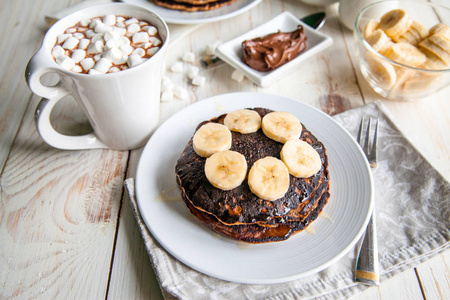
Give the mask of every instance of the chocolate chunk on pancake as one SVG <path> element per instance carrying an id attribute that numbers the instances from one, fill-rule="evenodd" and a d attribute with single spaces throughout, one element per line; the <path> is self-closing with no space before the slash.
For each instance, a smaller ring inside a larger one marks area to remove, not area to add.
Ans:
<path id="1" fill-rule="evenodd" d="M 193 12 L 198 11 L 207 11 L 219 8 L 226 5 L 231 4 L 237 0 L 151 0 L 157 5 L 171 9 L 178 10 Z"/>
<path id="2" fill-rule="evenodd" d="M 251 192 L 246 179 L 240 186 L 227 191 L 216 188 L 209 183 L 204 172 L 205 159 L 194 153 L 192 138 L 186 146 L 176 165 L 176 178 L 181 191 L 182 197 L 193 214 L 201 221 L 216 231 L 235 239 L 253 243 L 282 240 L 286 239 L 293 233 L 304 229 L 311 221 L 315 219 L 329 199 L 329 185 L 328 160 L 325 147 L 304 125 L 300 139 L 310 144 L 319 154 L 322 164 L 320 171 L 316 174 L 308 178 L 296 178 L 290 174 L 290 187 L 284 196 L 274 201 L 263 200 Z M 237 151 L 245 156 L 249 170 L 254 162 L 261 158 L 268 156 L 280 158 L 280 152 L 283 145 L 269 138 L 260 129 L 256 132 L 247 134 L 232 132 L 232 145 L 230 150 Z M 223 123 L 226 113 L 209 121 L 202 122 L 197 129 L 207 122 Z M 260 108 L 253 108 L 262 118 L 272 110 Z"/>

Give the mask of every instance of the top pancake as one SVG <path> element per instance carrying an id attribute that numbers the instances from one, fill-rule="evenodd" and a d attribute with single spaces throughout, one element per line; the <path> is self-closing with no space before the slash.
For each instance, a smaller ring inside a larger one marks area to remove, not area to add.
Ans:
<path id="1" fill-rule="evenodd" d="M 322 162 L 322 168 L 317 174 L 309 178 L 296 178 L 290 175 L 290 186 L 286 194 L 281 198 L 274 201 L 269 201 L 261 199 L 251 192 L 246 179 L 240 186 L 228 191 L 224 191 L 216 188 L 209 183 L 204 172 L 204 166 L 206 159 L 199 156 L 194 151 L 191 139 L 185 148 L 176 165 L 177 180 L 183 193 L 195 208 L 214 216 L 221 222 L 228 225 L 249 224 L 259 223 L 267 226 L 281 222 L 298 220 L 307 215 L 320 197 L 324 189 L 328 188 L 328 164 L 325 147 L 304 126 L 300 139 L 309 143 L 320 155 Z M 245 155 L 249 170 L 256 160 L 268 156 L 280 158 L 280 152 L 283 145 L 266 137 L 261 129 L 254 133 L 246 134 L 232 132 L 232 144 L 231 149 Z M 266 109 L 254 108 L 262 117 L 271 111 Z M 222 124 L 226 114 L 206 122 L 216 122 Z M 202 122 L 199 127 L 206 123 Z"/>
<path id="2" fill-rule="evenodd" d="M 213 10 L 232 3 L 237 0 L 151 0 L 155 3 L 160 6 L 165 7 L 170 9 L 186 11 L 192 12 L 199 11 L 206 11 Z"/>

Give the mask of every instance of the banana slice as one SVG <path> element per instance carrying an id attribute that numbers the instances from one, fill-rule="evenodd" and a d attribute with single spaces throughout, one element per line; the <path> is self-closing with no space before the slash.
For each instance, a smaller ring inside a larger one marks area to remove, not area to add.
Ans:
<path id="1" fill-rule="evenodd" d="M 296 140 L 290 140 L 285 143 L 280 153 L 282 162 L 283 161 L 288 169 L 290 174 L 298 178 L 307 178 L 317 173 L 321 168 L 321 161 L 320 157 L 318 153 L 311 145 L 304 141 L 298 139 Z"/>
<path id="2" fill-rule="evenodd" d="M 440 57 L 449 64 L 450 64 L 450 40 L 448 40 L 442 35 L 438 33 L 431 35 L 428 39 L 430 42 L 439 47 L 442 51 L 440 51 Z"/>
<path id="3" fill-rule="evenodd" d="M 427 28 L 420 23 L 414 20 L 413 20 L 411 25 L 407 31 L 403 34 L 402 34 L 398 40 L 398 42 L 404 42 L 409 43 L 415 46 L 421 41 L 429 36 L 429 32 Z"/>
<path id="4" fill-rule="evenodd" d="M 224 125 L 216 123 L 207 123 L 202 126 L 198 129 L 194 135 L 193 140 L 193 146 L 194 150 L 199 156 L 204 157 L 208 157 L 217 152 L 224 151 L 230 149 L 231 145 L 232 137 L 230 130 Z"/>
<path id="5" fill-rule="evenodd" d="M 224 120 L 224 125 L 228 127 L 232 131 L 241 132 L 239 133 L 246 134 L 256 132 L 261 126 L 261 118 L 259 114 L 254 110 L 242 109 L 243 110 L 238 110 L 231 112 L 227 114 Z"/>
<path id="6" fill-rule="evenodd" d="M 293 139 L 297 139 L 300 137 L 302 130 L 302 126 L 297 118 L 291 114 L 286 112 L 280 112 L 272 112 L 268 114 L 263 117 L 261 126 L 264 134 L 271 139 L 281 143 L 284 143 L 289 140 Z"/>
<path id="7" fill-rule="evenodd" d="M 403 92 L 406 94 L 410 93 L 413 94 L 421 93 L 421 92 L 425 93 L 430 89 L 435 89 L 441 82 L 442 78 L 441 74 L 421 74 L 417 76 L 415 76 L 406 81 L 405 82 L 403 86 Z"/>
<path id="8" fill-rule="evenodd" d="M 395 9 L 386 13 L 381 17 L 379 26 L 377 27 L 385 31 L 385 33 L 395 41 L 397 41 L 400 36 L 408 30 L 412 23 L 412 20 L 403 9 Z"/>
<path id="9" fill-rule="evenodd" d="M 375 32 L 379 25 L 379 23 L 377 20 L 371 19 L 364 28 L 363 35 L 365 40 L 366 39 L 371 35 L 371 34 Z"/>
<path id="10" fill-rule="evenodd" d="M 379 29 L 377 29 L 370 35 L 366 38 L 366 40 L 376 51 L 380 51 L 387 42 L 391 41 L 391 39 L 387 36 L 383 30 Z"/>
<path id="11" fill-rule="evenodd" d="M 413 67 L 417 67 L 425 63 L 426 59 L 426 55 L 423 53 L 416 47 L 410 44 L 400 42 L 395 44 L 386 51 L 384 55 L 399 63 Z"/>
<path id="12" fill-rule="evenodd" d="M 212 154 L 209 158 L 206 159 L 204 170 L 208 180 L 213 186 L 222 190 L 230 190 L 242 184 L 245 178 L 247 171 L 247 163 L 244 156 L 236 151 L 227 150 Z"/>
<path id="13" fill-rule="evenodd" d="M 289 188 L 290 181 L 289 172 L 285 164 L 280 160 L 274 157 L 267 156 L 267 157 L 257 160 L 250 169 L 248 177 L 248 183 L 251 191 L 256 195 L 262 199 L 272 201 L 283 197 Z"/>
<path id="14" fill-rule="evenodd" d="M 386 90 L 390 89 L 395 84 L 397 79 L 395 70 L 393 66 L 387 62 L 380 59 L 376 57 L 371 55 L 371 56 L 367 57 L 367 66 L 370 74 L 369 76 L 372 80 L 376 82 L 376 85 Z"/>
<path id="15" fill-rule="evenodd" d="M 429 33 L 431 35 L 438 33 L 445 37 L 446 39 L 450 40 L 450 26 L 446 24 L 440 23 L 439 23 L 430 28 Z"/>
<path id="16" fill-rule="evenodd" d="M 427 57 L 433 61 L 436 61 L 436 58 L 442 61 L 445 65 L 449 65 L 450 63 L 450 53 L 443 49 L 442 47 L 445 47 L 445 45 L 443 46 L 437 44 L 442 41 L 442 37 L 438 34 L 433 34 L 433 35 L 426 39 L 422 41 L 418 44 L 419 49 L 426 54 Z"/>

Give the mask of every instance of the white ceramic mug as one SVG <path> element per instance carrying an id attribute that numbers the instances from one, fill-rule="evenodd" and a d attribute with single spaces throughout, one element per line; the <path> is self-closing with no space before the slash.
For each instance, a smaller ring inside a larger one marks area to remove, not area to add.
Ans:
<path id="1" fill-rule="evenodd" d="M 150 10 L 136 6 L 122 3 L 109 3 L 111 4 L 98 5 L 80 10 L 60 20 L 49 29 L 45 36 L 41 47 L 28 64 L 25 76 L 28 84 L 32 92 L 43 98 L 37 106 L 35 116 L 37 129 L 44 141 L 55 148 L 66 149 L 82 149 L 105 148 L 117 150 L 128 150 L 137 148 L 144 145 L 158 124 L 159 118 L 160 89 L 163 60 L 165 52 L 169 42 L 169 33 L 167 25 L 162 18 Z M 57 64 L 51 53 L 56 42 L 57 36 L 83 19 L 91 19 L 95 17 L 101 17 L 108 14 L 119 16 L 134 17 L 139 20 L 148 22 L 157 28 L 162 41 L 159 51 L 149 59 L 140 65 L 114 73 L 100 74 L 82 74 L 64 69 Z M 68 95 L 72 95 L 86 115 L 94 131 L 90 134 L 79 136 L 69 136 L 61 134 L 54 130 L 50 122 L 50 114 L 52 109 L 58 101 Z M 41 82 L 41 77 L 48 73 L 56 73 L 61 80 L 54 86 L 44 86 Z"/>

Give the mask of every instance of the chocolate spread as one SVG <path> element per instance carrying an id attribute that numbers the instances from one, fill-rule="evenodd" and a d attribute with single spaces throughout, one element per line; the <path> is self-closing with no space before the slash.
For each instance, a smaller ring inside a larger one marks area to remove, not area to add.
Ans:
<path id="1" fill-rule="evenodd" d="M 277 68 L 293 59 L 306 48 L 306 37 L 303 26 L 299 25 L 296 31 L 286 33 L 280 32 L 273 33 L 266 36 L 244 41 L 242 45 L 245 63 L 252 68 L 262 72 L 276 69 Z"/>

